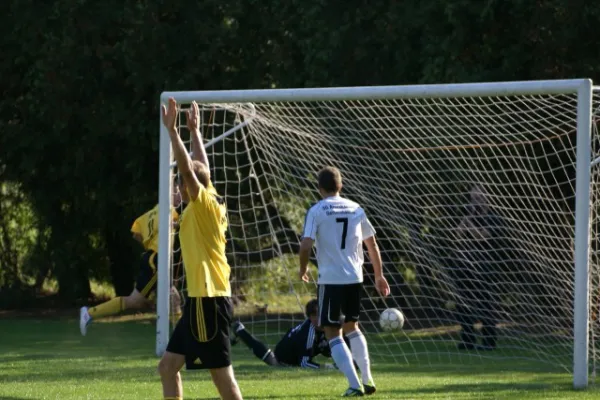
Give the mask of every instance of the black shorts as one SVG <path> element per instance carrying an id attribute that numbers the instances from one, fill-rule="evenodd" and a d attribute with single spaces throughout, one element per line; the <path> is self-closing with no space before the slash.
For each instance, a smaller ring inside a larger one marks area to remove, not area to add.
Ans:
<path id="1" fill-rule="evenodd" d="M 151 250 L 150 250 L 143 253 L 140 260 L 139 272 L 136 280 L 136 284 L 135 288 L 145 297 L 148 298 L 152 292 L 156 289 L 157 277 L 157 253 Z"/>
<path id="2" fill-rule="evenodd" d="M 318 295 L 319 307 L 319 326 L 341 326 L 342 322 L 355 322 L 359 320 L 361 301 L 362 283 L 348 284 L 333 285 L 327 284 L 323 285 L 319 285 Z"/>
<path id="3" fill-rule="evenodd" d="M 187 369 L 213 369 L 231 366 L 229 329 L 232 322 L 233 307 L 230 297 L 201 298 L 191 297 L 187 301 L 183 315 L 177 324 L 167 346 L 167 352 L 184 355 Z"/>

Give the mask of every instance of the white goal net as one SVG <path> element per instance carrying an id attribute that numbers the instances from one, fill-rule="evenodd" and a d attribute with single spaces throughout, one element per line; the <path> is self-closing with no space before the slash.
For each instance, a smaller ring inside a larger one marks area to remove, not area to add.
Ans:
<path id="1" fill-rule="evenodd" d="M 599 214 L 600 166 L 592 162 L 600 153 L 600 139 L 594 115 L 600 116 L 600 93 L 595 93 L 591 104 L 585 101 L 587 81 L 430 86 L 422 90 L 409 87 L 303 91 L 195 92 L 173 93 L 184 109 L 192 99 L 200 102 L 202 123 L 214 186 L 227 200 L 229 223 L 227 254 L 232 270 L 232 285 L 237 317 L 252 332 L 274 347 L 281 335 L 302 318 L 304 303 L 316 296 L 316 284 L 303 284 L 297 279 L 299 238 L 307 208 L 318 199 L 315 174 L 327 164 L 340 168 L 344 181 L 343 195 L 362 204 L 375 228 L 392 296 L 383 300 L 374 291 L 371 265 L 366 261 L 361 321 L 374 362 L 446 367 L 467 362 L 506 363 L 506 368 L 572 371 L 586 381 L 598 358 L 595 350 L 600 302 Z M 399 308 L 408 320 L 401 332 L 381 333 L 378 323 L 380 312 L 389 307 Z M 185 292 L 182 262 L 174 241 L 171 272 L 174 285 Z M 590 143 L 578 143 L 584 129 L 593 131 Z M 484 346 L 491 337 L 498 337 L 492 352 Z M 474 344 L 473 350 L 459 350 L 460 343 Z M 182 116 L 182 138 L 189 141 Z M 310 272 L 316 280 L 316 267 Z"/>

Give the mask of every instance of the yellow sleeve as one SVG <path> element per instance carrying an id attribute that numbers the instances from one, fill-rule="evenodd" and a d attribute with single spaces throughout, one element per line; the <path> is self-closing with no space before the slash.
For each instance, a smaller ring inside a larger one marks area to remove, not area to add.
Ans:
<path id="1" fill-rule="evenodd" d="M 142 217 L 138 217 L 134 222 L 131 227 L 131 232 L 133 233 L 142 234 L 141 224 L 140 223 L 140 218 Z"/>

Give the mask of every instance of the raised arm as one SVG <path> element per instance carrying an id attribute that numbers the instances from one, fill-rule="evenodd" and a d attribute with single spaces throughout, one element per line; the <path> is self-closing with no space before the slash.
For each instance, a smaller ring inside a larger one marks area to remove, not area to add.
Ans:
<path id="1" fill-rule="evenodd" d="M 208 168 L 209 164 L 205 148 L 203 144 L 199 121 L 199 108 L 196 102 L 193 101 L 189 110 L 186 112 L 187 116 L 187 126 L 190 132 L 191 139 L 192 159 L 198 161 L 203 164 Z"/>
<path id="2" fill-rule="evenodd" d="M 187 190 L 193 201 L 198 197 L 200 190 L 200 184 L 193 171 L 192 166 L 192 160 L 188 154 L 178 132 L 177 125 L 178 112 L 177 109 L 177 104 L 174 98 L 170 98 L 167 107 L 162 106 L 162 115 L 163 123 L 167 129 L 169 134 L 172 146 L 178 169 L 183 179 Z"/>

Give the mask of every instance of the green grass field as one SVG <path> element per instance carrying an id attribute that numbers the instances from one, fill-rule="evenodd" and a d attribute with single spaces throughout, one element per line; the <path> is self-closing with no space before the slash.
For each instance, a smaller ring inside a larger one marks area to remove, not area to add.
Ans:
<path id="1" fill-rule="evenodd" d="M 80 336 L 76 319 L 55 318 L 29 319 L 31 318 L 0 318 L 0 399 L 12 400 L 27 399 L 161 399 L 161 389 L 156 367 L 158 360 L 154 355 L 154 324 L 151 319 L 123 318 L 94 324 L 85 338 Z M 546 368 L 524 372 L 520 362 L 519 369 L 512 368 L 513 362 L 500 357 L 501 361 L 456 356 L 445 361 L 442 356 L 434 365 L 429 357 L 427 362 L 388 363 L 376 358 L 372 369 L 379 389 L 374 399 L 599 399 L 600 390 L 594 388 L 581 392 L 571 390 L 571 375 Z M 234 368 L 245 399 L 323 399 L 338 398 L 346 388 L 345 378 L 337 371 L 309 371 L 297 369 L 272 369 L 257 361 L 241 343 L 233 348 Z M 206 372 L 183 372 L 185 399 L 213 399 L 217 396 Z"/>

